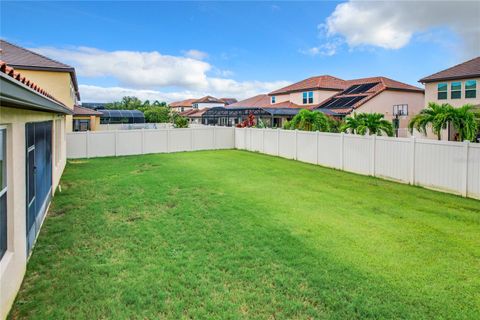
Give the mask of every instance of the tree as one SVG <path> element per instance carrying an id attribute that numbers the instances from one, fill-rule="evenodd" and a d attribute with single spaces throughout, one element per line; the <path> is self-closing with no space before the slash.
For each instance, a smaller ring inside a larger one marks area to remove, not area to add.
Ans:
<path id="1" fill-rule="evenodd" d="M 391 122 L 384 119 L 384 115 L 379 113 L 363 113 L 357 114 L 355 112 L 353 117 L 347 117 L 344 124 L 341 129 L 342 132 L 351 132 L 349 133 L 364 135 L 368 132 L 369 135 L 380 135 L 385 134 L 389 136 L 393 136 L 394 132 L 393 126 Z"/>
<path id="2" fill-rule="evenodd" d="M 408 125 L 410 132 L 413 133 L 413 128 L 425 135 L 427 134 L 427 127 L 431 126 L 432 132 L 437 135 L 437 139 L 441 141 L 441 131 L 447 128 L 450 122 L 454 120 L 455 114 L 455 109 L 449 104 L 442 104 L 440 105 L 436 103 L 430 102 L 427 108 L 421 110 L 417 115 L 413 116 Z"/>
<path id="3" fill-rule="evenodd" d="M 146 122 L 151 123 L 165 123 L 170 122 L 171 117 L 170 114 L 170 109 L 167 107 L 149 107 L 148 109 L 144 111 L 144 114 Z"/>
<path id="4" fill-rule="evenodd" d="M 188 128 L 189 124 L 188 123 L 188 119 L 175 113 L 174 113 L 172 117 L 172 120 L 174 128 Z"/>
<path id="5" fill-rule="evenodd" d="M 309 109 L 302 109 L 293 117 L 291 121 L 285 122 L 283 128 L 286 129 L 292 130 L 296 129 L 306 131 L 314 131 L 329 132 L 333 130 L 338 126 L 336 120 L 328 116 L 321 112 L 308 110 Z"/>
<path id="6" fill-rule="evenodd" d="M 458 134 L 458 140 L 461 141 L 466 140 L 471 141 L 475 141 L 478 132 L 479 126 L 475 115 L 473 111 L 472 112 L 473 106 L 468 104 L 458 108 L 454 108 L 453 111 L 454 116 L 453 117 L 452 123 Z"/>

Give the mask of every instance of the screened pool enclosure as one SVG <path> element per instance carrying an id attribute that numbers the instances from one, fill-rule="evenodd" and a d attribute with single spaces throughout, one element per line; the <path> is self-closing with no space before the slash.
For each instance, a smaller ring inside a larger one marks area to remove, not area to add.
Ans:
<path id="1" fill-rule="evenodd" d="M 141 123 L 145 123 L 145 119 L 144 115 L 141 111 L 137 110 L 113 110 L 103 109 L 98 111 L 102 112 L 100 119 L 100 124 L 124 124 Z"/>

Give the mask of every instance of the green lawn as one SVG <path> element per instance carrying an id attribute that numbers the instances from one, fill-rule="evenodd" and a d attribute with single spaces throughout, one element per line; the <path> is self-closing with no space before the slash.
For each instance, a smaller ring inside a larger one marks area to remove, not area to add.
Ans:
<path id="1" fill-rule="evenodd" d="M 114 319 L 199 318 L 234 319 L 238 318 L 281 319 L 421 318 L 480 319 L 480 201 L 474 200 L 274 157 L 241 151 L 228 150 L 139 156 L 70 161 L 62 179 L 62 193 L 57 193 L 29 264 L 26 277 L 11 313 L 10 318 L 51 319 Z"/>

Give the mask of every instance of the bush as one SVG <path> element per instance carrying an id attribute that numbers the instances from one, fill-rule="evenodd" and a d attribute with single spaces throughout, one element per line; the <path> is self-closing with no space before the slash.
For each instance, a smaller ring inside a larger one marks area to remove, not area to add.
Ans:
<path id="1" fill-rule="evenodd" d="M 189 123 L 187 118 L 179 115 L 178 114 L 174 114 L 173 119 L 173 124 L 174 128 L 187 128 L 189 127 Z"/>
<path id="2" fill-rule="evenodd" d="M 149 107 L 144 113 L 145 119 L 147 123 L 165 123 L 170 122 L 170 109 L 167 107 Z"/>

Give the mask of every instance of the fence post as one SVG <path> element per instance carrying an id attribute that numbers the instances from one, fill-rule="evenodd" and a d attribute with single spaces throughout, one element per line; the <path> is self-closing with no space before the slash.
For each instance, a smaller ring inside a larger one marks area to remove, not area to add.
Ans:
<path id="1" fill-rule="evenodd" d="M 145 154 L 145 135 L 144 128 L 142 128 L 141 131 L 141 153 L 144 154 Z"/>
<path id="2" fill-rule="evenodd" d="M 341 157 L 340 166 L 341 170 L 344 170 L 344 146 L 345 134 L 343 131 L 340 135 L 341 139 Z"/>
<path id="3" fill-rule="evenodd" d="M 90 131 L 86 131 L 86 158 L 89 158 L 89 145 L 90 141 L 89 137 L 90 135 Z"/>
<path id="4" fill-rule="evenodd" d="M 167 146 L 167 153 L 171 152 L 170 151 L 170 128 L 167 127 L 167 138 L 166 140 L 167 144 L 166 142 Z"/>
<path id="5" fill-rule="evenodd" d="M 114 155 L 117 156 L 118 154 L 118 130 L 115 130 L 114 133 Z"/>
<path id="6" fill-rule="evenodd" d="M 216 126 L 213 126 L 213 149 L 217 149 L 216 138 Z"/>
<path id="7" fill-rule="evenodd" d="M 295 155 L 294 159 L 297 160 L 298 158 L 298 129 L 295 129 Z"/>
<path id="8" fill-rule="evenodd" d="M 280 154 L 280 128 L 277 128 L 277 149 L 276 152 L 278 157 Z"/>
<path id="9" fill-rule="evenodd" d="M 265 132 L 266 128 L 263 128 L 262 133 L 262 151 L 260 152 L 265 153 Z"/>
<path id="10" fill-rule="evenodd" d="M 246 129 L 242 131 L 244 135 L 244 150 L 247 150 L 247 130 L 246 128 L 242 128 L 242 129 Z"/>
<path id="11" fill-rule="evenodd" d="M 416 150 L 416 140 L 415 136 L 412 136 L 411 139 L 411 151 L 410 176 L 410 184 L 415 185 L 415 162 L 416 154 L 415 156 Z"/>
<path id="12" fill-rule="evenodd" d="M 191 142 L 190 144 L 192 152 L 194 149 L 194 131 L 193 133 L 194 129 L 192 128 L 190 128 L 190 134 L 191 132 L 190 137 Z"/>
<path id="13" fill-rule="evenodd" d="M 371 136 L 371 153 L 370 168 L 370 172 L 372 176 L 375 176 L 375 161 L 376 143 L 376 134 L 375 134 Z"/>
<path id="14" fill-rule="evenodd" d="M 251 127 L 248 129 L 249 133 L 249 138 L 250 136 L 249 143 L 249 149 L 246 149 L 252 151 L 252 129 Z"/>
<path id="15" fill-rule="evenodd" d="M 463 143 L 463 152 L 465 160 L 464 162 L 464 166 L 462 178 L 462 187 L 461 194 L 463 197 L 467 197 L 468 191 L 468 168 L 469 154 L 469 150 L 470 142 L 466 139 Z"/>
<path id="16" fill-rule="evenodd" d="M 319 162 L 319 138 L 320 134 L 318 130 L 316 132 L 316 150 L 315 148 L 316 152 L 316 163 L 318 166 Z"/>

